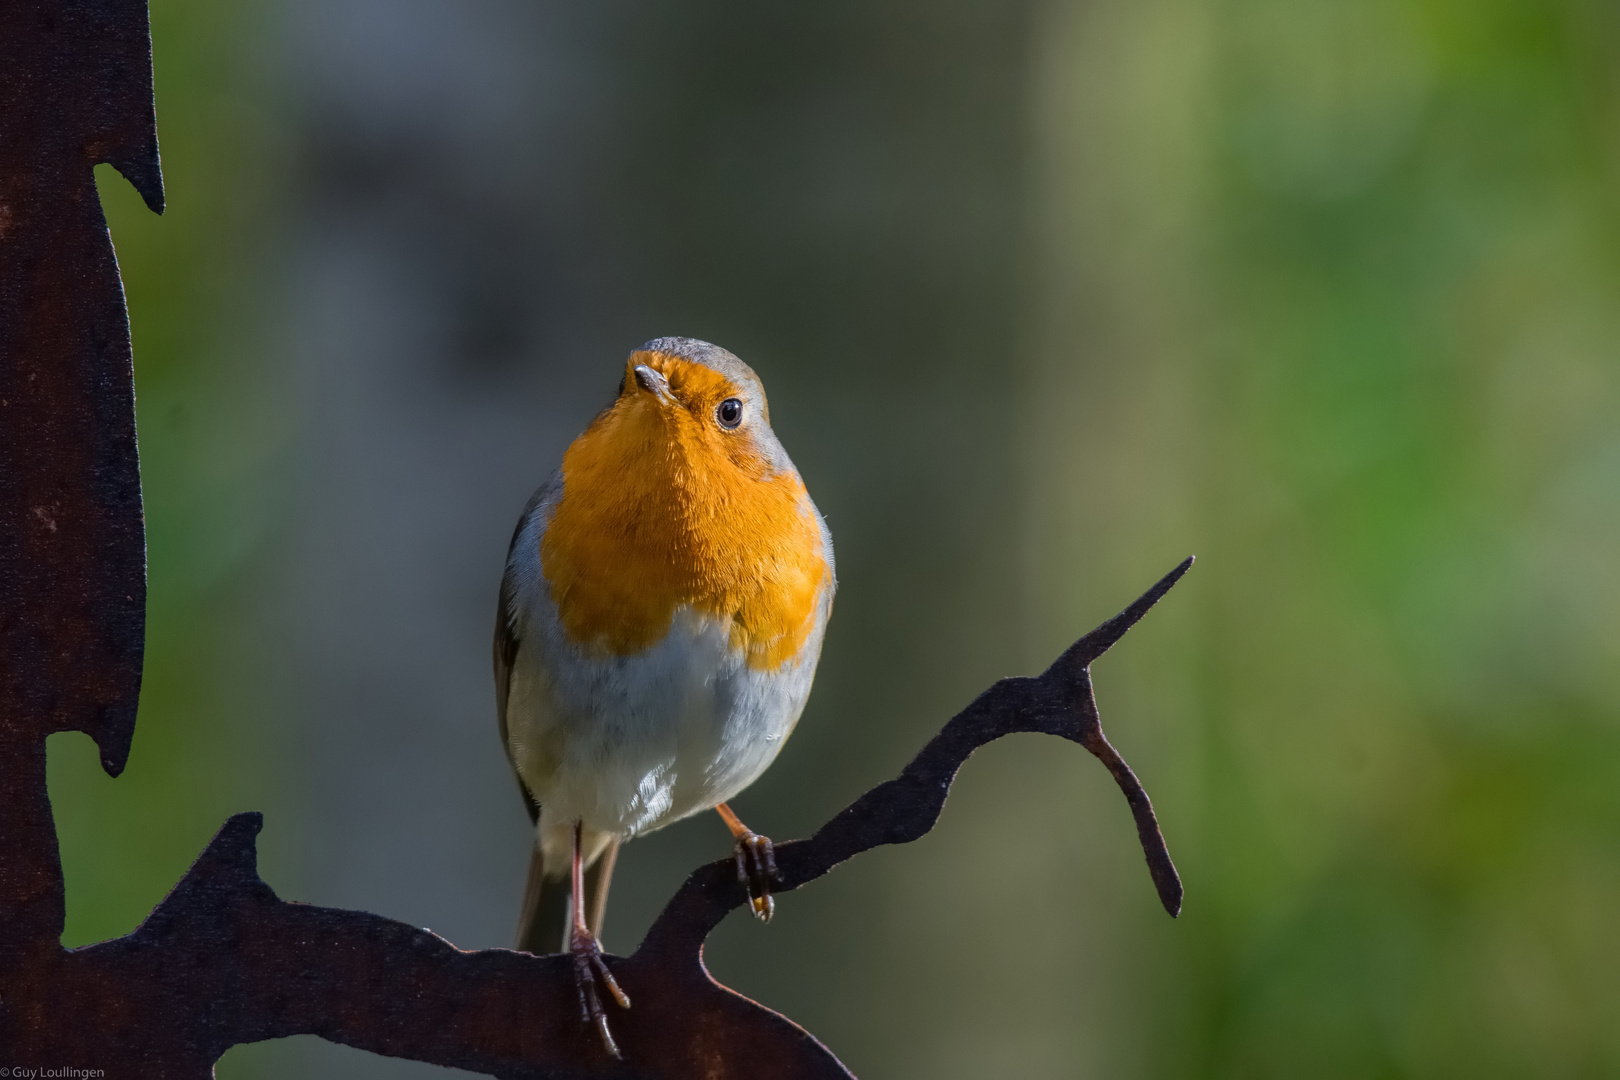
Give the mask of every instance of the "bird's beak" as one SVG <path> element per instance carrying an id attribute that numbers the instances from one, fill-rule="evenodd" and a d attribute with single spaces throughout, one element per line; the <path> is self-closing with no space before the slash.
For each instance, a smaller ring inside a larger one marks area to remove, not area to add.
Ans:
<path id="1" fill-rule="evenodd" d="M 664 375 L 649 366 L 643 364 L 635 367 L 633 371 L 636 382 L 641 389 L 652 394 L 666 404 L 678 404 Z"/>

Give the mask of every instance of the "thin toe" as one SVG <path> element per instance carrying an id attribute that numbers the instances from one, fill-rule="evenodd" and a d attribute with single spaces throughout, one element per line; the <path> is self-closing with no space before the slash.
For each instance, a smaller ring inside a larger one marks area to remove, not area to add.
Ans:
<path id="1" fill-rule="evenodd" d="M 617 983 L 601 954 L 600 946 L 592 936 L 578 935 L 570 943 L 576 984 L 583 1021 L 598 1032 L 605 1050 L 615 1059 L 620 1059 L 622 1055 L 612 1035 L 598 988 L 598 980 L 605 987 L 620 1007 L 626 1009 L 630 1008 L 630 1000 Z"/>
<path id="2" fill-rule="evenodd" d="M 736 857 L 739 879 L 747 894 L 752 914 L 763 922 L 768 922 L 774 914 L 774 901 L 770 884 L 781 879 L 774 856 L 774 846 L 768 837 L 755 833 L 749 833 L 738 838 L 736 846 Z"/>

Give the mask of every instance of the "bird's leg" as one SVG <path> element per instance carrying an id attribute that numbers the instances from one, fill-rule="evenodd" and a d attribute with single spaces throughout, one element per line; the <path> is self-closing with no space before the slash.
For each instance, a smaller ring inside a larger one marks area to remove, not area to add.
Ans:
<path id="1" fill-rule="evenodd" d="M 630 1009 L 631 1002 L 617 984 L 602 957 L 599 941 L 587 926 L 585 914 L 582 843 L 582 822 L 575 821 L 572 856 L 571 928 L 569 950 L 573 959 L 575 979 L 583 1019 L 597 1030 L 607 1051 L 615 1058 L 622 1057 L 612 1037 L 597 987 L 598 977 L 621 1008 Z"/>
<path id="2" fill-rule="evenodd" d="M 768 922 L 774 913 L 774 899 L 771 892 L 771 882 L 781 880 L 774 856 L 774 849 L 770 839 L 754 832 L 742 823 L 725 802 L 715 808 L 731 831 L 736 841 L 735 855 L 739 881 L 747 891 L 753 915 L 763 921 Z"/>

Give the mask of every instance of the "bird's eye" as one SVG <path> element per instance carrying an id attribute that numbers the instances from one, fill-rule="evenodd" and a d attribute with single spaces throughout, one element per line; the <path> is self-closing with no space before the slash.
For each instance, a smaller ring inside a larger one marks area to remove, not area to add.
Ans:
<path id="1" fill-rule="evenodd" d="M 716 411 L 716 417 L 719 423 L 723 428 L 730 429 L 736 428 L 742 419 L 743 405 L 739 398 L 729 398 L 720 403 Z"/>

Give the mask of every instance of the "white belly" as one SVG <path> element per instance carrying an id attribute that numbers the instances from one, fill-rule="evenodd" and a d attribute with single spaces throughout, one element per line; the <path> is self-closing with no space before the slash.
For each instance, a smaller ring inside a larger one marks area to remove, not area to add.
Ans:
<path id="1" fill-rule="evenodd" d="M 612 837 L 630 838 L 733 798 L 771 763 L 801 714 L 813 680 L 830 598 L 824 595 L 801 660 L 769 672 L 751 669 L 729 644 L 729 623 L 682 608 L 662 643 L 627 657 L 604 656 L 582 649 L 565 636 L 543 583 L 525 596 L 522 643 L 513 665 L 507 707 L 508 736 L 515 766 L 541 807 L 539 834 L 548 869 L 565 866 L 573 821 L 584 822 L 591 856 Z"/>

